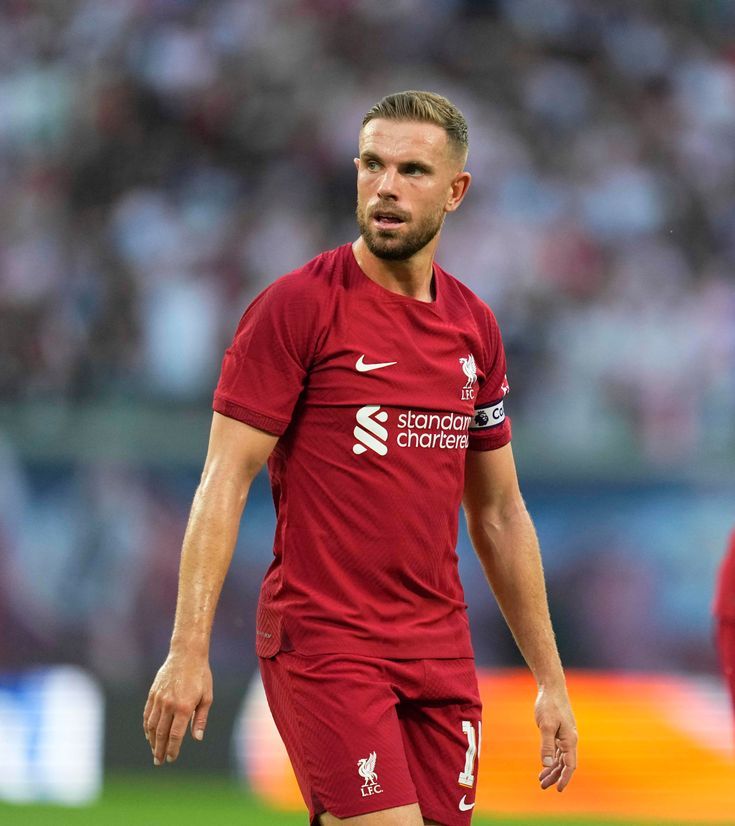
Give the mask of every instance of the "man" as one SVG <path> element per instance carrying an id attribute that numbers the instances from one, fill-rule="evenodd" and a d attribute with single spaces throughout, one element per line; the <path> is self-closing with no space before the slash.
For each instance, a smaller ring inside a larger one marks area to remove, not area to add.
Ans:
<path id="1" fill-rule="evenodd" d="M 256 647 L 269 704 L 287 748 L 313 823 L 327 826 L 344 821 L 357 826 L 466 826 L 471 820 L 481 741 L 480 701 L 455 549 L 459 506 L 462 500 L 473 543 L 508 623 L 539 685 L 535 716 L 541 732 L 541 787 L 565 788 L 576 765 L 576 731 L 549 617 L 537 540 L 518 488 L 503 400 L 508 389 L 501 338 L 493 314 L 477 297 L 433 262 L 444 217 L 458 208 L 468 189 L 466 121 L 447 99 L 423 91 L 388 95 L 364 117 L 356 160 L 358 241 L 323 254 L 270 286 L 246 310 L 224 362 L 216 393 L 209 450 L 183 546 L 176 617 L 169 655 L 154 681 L 144 713 L 144 727 L 157 764 L 176 759 L 188 723 L 195 739 L 202 738 L 213 695 L 207 652 L 215 607 L 236 539 L 239 520 L 252 479 L 267 459 L 277 514 L 274 560 L 264 579 L 257 616 Z"/>
<path id="2" fill-rule="evenodd" d="M 733 710 L 735 713 L 735 529 L 730 536 L 728 547 L 720 567 L 717 579 L 713 609 L 716 623 L 716 635 L 721 667 L 730 692 Z"/>

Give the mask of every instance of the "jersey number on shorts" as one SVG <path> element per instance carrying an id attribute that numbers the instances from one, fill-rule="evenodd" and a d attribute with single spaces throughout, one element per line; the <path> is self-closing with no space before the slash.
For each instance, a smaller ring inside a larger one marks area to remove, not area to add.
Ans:
<path id="1" fill-rule="evenodd" d="M 459 785 L 470 788 L 474 787 L 474 770 L 476 757 L 478 756 L 481 743 L 481 721 L 477 722 L 477 736 L 473 722 L 464 720 L 462 723 L 462 729 L 468 740 L 468 745 L 465 756 L 465 761 L 464 770 L 459 774 L 458 781 Z"/>

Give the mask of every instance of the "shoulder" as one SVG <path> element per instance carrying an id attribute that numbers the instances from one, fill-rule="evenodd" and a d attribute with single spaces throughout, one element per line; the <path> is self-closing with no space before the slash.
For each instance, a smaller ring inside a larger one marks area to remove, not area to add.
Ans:
<path id="1" fill-rule="evenodd" d="M 498 323 L 494 313 L 489 305 L 460 280 L 439 266 L 435 264 L 444 282 L 447 302 L 453 312 L 465 312 L 471 315 L 479 329 L 485 336 L 489 331 L 493 336 L 499 334 Z"/>
<path id="2" fill-rule="evenodd" d="M 260 295 L 269 294 L 272 298 L 293 299 L 322 299 L 330 293 L 336 285 L 340 270 L 339 263 L 341 248 L 323 252 L 301 266 L 279 277 L 263 291 Z"/>
<path id="3" fill-rule="evenodd" d="M 278 278 L 262 291 L 244 312 L 239 325 L 239 331 L 259 331 L 264 340 L 275 332 L 306 358 L 307 353 L 311 357 L 319 352 L 326 338 L 344 280 L 344 247 L 322 253 L 296 269 Z"/>
<path id="4" fill-rule="evenodd" d="M 343 247 L 321 253 L 294 270 L 279 277 L 265 288 L 255 299 L 252 306 L 263 304 L 271 308 L 275 306 L 287 313 L 306 311 L 312 319 L 319 314 L 320 309 L 327 309 L 334 299 L 343 280 Z"/>
<path id="5" fill-rule="evenodd" d="M 319 323 L 320 319 L 329 314 L 343 280 L 343 247 L 321 253 L 306 263 L 290 272 L 280 276 L 258 294 L 248 309 L 257 313 L 276 314 L 309 326 Z"/>

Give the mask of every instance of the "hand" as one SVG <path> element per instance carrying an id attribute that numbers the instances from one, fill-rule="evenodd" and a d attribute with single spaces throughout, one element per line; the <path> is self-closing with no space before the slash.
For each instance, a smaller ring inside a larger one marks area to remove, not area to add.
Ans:
<path id="1" fill-rule="evenodd" d="M 546 789 L 556 784 L 558 792 L 562 792 L 568 784 L 576 767 L 577 730 L 573 714 L 565 690 L 553 690 L 540 688 L 535 705 L 535 719 L 541 733 L 541 755 L 543 768 L 539 775 L 541 788 Z"/>
<path id="2" fill-rule="evenodd" d="M 206 658 L 170 654 L 158 672 L 150 690 L 143 714 L 144 733 L 152 749 L 155 765 L 161 765 L 164 761 L 173 762 L 178 756 L 187 725 L 191 723 L 192 737 L 197 740 L 203 739 L 208 713 L 213 700 L 212 675 Z"/>

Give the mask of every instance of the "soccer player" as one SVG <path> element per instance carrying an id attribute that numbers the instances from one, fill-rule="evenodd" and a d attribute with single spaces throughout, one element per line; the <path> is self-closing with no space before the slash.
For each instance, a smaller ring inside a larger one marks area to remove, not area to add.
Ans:
<path id="1" fill-rule="evenodd" d="M 735 714 L 735 529 L 730 536 L 728 548 L 721 564 L 717 580 L 713 610 L 716 622 L 717 645 L 719 653 L 721 667 L 731 695 L 733 711 Z"/>
<path id="2" fill-rule="evenodd" d="M 157 764 L 176 759 L 188 723 L 195 739 L 202 739 L 213 694 L 208 649 L 213 617 L 250 484 L 267 459 L 277 515 L 274 558 L 262 585 L 256 623 L 256 648 L 269 705 L 290 757 L 313 824 L 327 826 L 344 821 L 357 826 L 467 826 L 472 816 L 481 743 L 481 709 L 467 616 L 455 553 L 459 506 L 463 504 L 472 540 L 502 611 L 539 686 L 534 710 L 541 737 L 541 788 L 565 789 L 576 766 L 576 732 L 549 616 L 537 538 L 519 491 L 504 403 L 508 387 L 502 341 L 493 313 L 471 291 L 433 262 L 444 218 L 459 207 L 469 187 L 467 121 L 452 103 L 437 94 L 413 91 L 389 95 L 364 116 L 356 159 L 358 240 L 319 256 L 271 285 L 246 309 L 224 361 L 215 396 L 209 449 L 183 545 L 176 616 L 169 654 L 154 680 L 144 712 L 144 728 Z"/>

